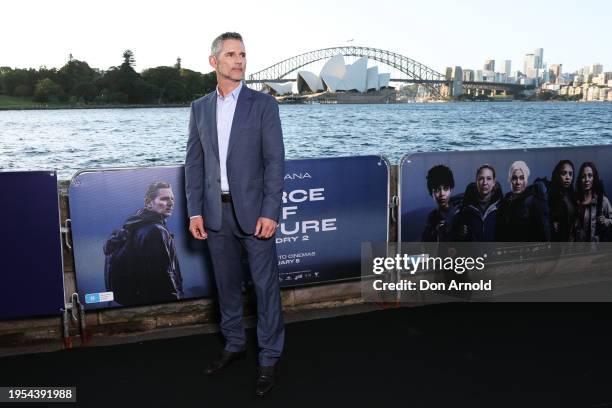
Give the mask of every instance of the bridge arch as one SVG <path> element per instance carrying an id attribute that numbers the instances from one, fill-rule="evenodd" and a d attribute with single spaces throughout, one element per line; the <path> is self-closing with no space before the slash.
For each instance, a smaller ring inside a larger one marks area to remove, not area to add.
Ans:
<path id="1" fill-rule="evenodd" d="M 278 80 L 299 69 L 314 62 L 332 57 L 339 54 L 346 56 L 365 57 L 382 63 L 396 69 L 406 75 L 411 79 L 419 81 L 441 81 L 445 79 L 444 75 L 412 59 L 390 51 L 375 48 L 355 46 L 342 46 L 322 49 L 311 51 L 286 59 L 250 75 L 247 81 L 249 83 L 261 83 L 267 80 Z M 434 94 L 439 94 L 439 85 L 433 84 L 425 84 Z"/>

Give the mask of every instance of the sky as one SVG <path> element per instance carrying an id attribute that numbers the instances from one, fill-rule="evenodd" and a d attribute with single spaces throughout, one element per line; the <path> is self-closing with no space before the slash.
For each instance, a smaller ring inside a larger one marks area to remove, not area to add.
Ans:
<path id="1" fill-rule="evenodd" d="M 121 63 L 123 50 L 130 49 L 134 52 L 137 70 L 163 65 L 173 65 L 180 56 L 183 67 L 202 72 L 211 71 L 207 58 L 213 38 L 224 31 L 237 31 L 243 35 L 247 52 L 247 76 L 287 58 L 316 49 L 345 45 L 368 46 L 396 52 L 442 72 L 448 66 L 460 65 L 465 69 L 482 69 L 485 59 L 512 60 L 512 71 L 522 68 L 524 55 L 538 48 L 544 48 L 544 61 L 550 64 L 563 63 L 563 72 L 571 72 L 586 65 L 602 63 L 605 71 L 612 71 L 612 56 L 610 41 L 612 37 L 612 8 L 603 0 L 512 1 L 472 0 L 399 1 L 381 0 L 322 1 L 318 0 L 288 2 L 275 0 L 212 2 L 176 0 L 171 2 L 122 0 L 90 1 L 57 0 L 52 2 L 35 0 L 26 2 L 7 2 L 2 9 L 2 37 L 0 41 L 0 66 L 27 68 L 44 66 L 58 68 L 65 64 L 70 54 L 96 68 L 105 69 Z"/>

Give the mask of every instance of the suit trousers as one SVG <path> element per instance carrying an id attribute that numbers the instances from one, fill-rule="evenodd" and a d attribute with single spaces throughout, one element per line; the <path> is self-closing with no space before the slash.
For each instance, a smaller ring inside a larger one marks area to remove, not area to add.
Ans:
<path id="1" fill-rule="evenodd" d="M 255 291 L 257 303 L 257 336 L 260 349 L 259 356 L 260 365 L 269 366 L 275 364 L 282 352 L 284 341 L 284 327 L 280 294 L 278 265 L 275 241 L 274 237 L 264 240 L 244 233 L 238 225 L 232 202 L 222 202 L 222 225 L 219 231 L 208 230 L 208 245 L 211 253 L 221 315 L 221 331 L 226 341 L 225 350 L 235 352 L 244 350 L 246 346 L 246 338 L 242 320 L 243 316 L 242 287 L 243 276 L 241 262 L 242 248 L 247 254 L 251 276 Z"/>

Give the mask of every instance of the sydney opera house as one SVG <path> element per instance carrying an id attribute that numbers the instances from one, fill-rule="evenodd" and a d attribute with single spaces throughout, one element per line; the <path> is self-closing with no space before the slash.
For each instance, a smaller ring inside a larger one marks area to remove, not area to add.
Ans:
<path id="1" fill-rule="evenodd" d="M 350 65 L 346 65 L 342 55 L 336 55 L 327 61 L 318 75 L 309 71 L 298 71 L 297 76 L 297 89 L 299 94 L 308 93 L 316 93 L 326 91 L 330 92 L 347 91 L 355 91 L 359 92 L 376 91 L 389 86 L 390 74 L 386 73 L 379 74 L 377 65 L 368 69 L 368 58 L 363 56 Z M 271 92 L 280 95 L 291 94 L 293 91 L 293 82 L 285 83 L 265 83 Z"/>

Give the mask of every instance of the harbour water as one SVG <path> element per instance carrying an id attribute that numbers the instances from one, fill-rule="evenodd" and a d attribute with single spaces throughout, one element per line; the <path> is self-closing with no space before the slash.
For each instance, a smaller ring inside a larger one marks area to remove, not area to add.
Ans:
<path id="1" fill-rule="evenodd" d="M 612 103 L 562 103 L 485 102 L 479 103 L 400 104 L 380 105 L 280 105 L 287 159 L 382 154 L 396 165 L 403 155 L 411 152 L 588 145 L 612 144 Z M 0 171 L 56 169 L 60 179 L 70 179 L 78 169 L 138 166 L 180 165 L 184 160 L 189 108 L 133 109 L 116 109 L 0 111 Z"/>

